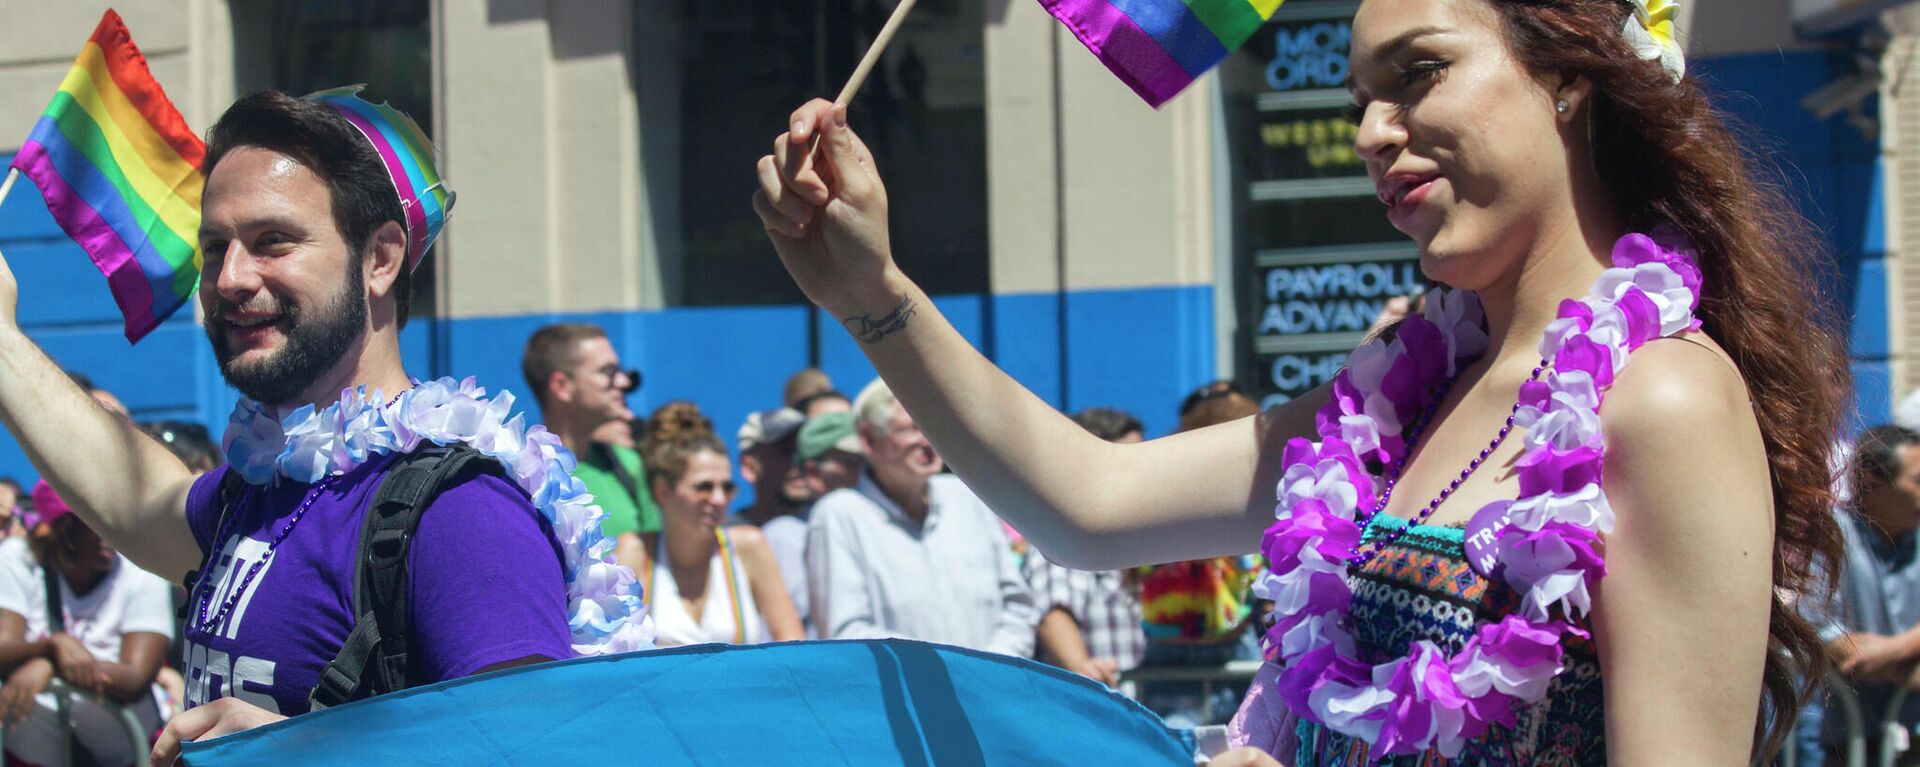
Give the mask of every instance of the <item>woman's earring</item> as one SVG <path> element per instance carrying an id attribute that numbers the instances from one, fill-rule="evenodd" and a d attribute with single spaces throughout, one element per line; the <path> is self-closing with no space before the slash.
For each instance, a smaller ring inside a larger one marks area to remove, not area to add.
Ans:
<path id="1" fill-rule="evenodd" d="M 1570 103 L 1565 99 L 1559 99 L 1556 103 L 1556 109 L 1559 114 L 1567 114 L 1570 110 Z"/>

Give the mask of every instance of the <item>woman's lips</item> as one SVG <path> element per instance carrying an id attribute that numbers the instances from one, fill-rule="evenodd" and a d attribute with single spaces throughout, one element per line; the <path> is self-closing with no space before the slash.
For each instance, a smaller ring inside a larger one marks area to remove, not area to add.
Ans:
<path id="1" fill-rule="evenodd" d="M 1389 220 L 1399 227 L 1420 208 L 1430 196 L 1438 177 L 1434 177 L 1413 185 L 1398 197 L 1389 209 Z"/>

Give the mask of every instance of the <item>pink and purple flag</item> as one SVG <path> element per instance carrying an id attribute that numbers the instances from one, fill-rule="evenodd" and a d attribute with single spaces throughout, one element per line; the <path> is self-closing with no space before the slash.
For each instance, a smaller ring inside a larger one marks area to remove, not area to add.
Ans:
<path id="1" fill-rule="evenodd" d="M 1157 109 L 1243 44 L 1278 8 L 1283 0 L 1040 0 L 1041 4 L 1060 21 L 1114 73 L 1149 104 Z"/>

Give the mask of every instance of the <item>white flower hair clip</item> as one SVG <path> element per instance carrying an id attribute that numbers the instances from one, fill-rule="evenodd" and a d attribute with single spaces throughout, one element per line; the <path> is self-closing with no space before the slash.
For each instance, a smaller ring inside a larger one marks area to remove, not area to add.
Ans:
<path id="1" fill-rule="evenodd" d="M 1676 84 L 1684 77 L 1686 65 L 1676 26 L 1679 7 L 1673 0 L 1630 0 L 1633 12 L 1626 20 L 1623 32 L 1635 53 L 1644 60 L 1658 60 Z"/>

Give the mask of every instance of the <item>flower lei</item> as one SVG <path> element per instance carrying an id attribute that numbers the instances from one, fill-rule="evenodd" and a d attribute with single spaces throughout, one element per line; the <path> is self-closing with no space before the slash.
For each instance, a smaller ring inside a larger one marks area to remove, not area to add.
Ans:
<path id="1" fill-rule="evenodd" d="M 462 443 L 498 461 L 552 527 L 564 550 L 572 647 L 579 656 L 652 649 L 655 633 L 642 598 L 641 586 L 630 569 L 612 559 L 614 542 L 603 535 L 600 524 L 604 514 L 573 473 L 577 460 L 544 425 L 525 426 L 523 415 L 506 418 L 515 398 L 504 390 L 489 399 L 473 379 L 444 378 L 416 385 L 389 403 L 378 389 L 369 396 L 363 386 L 342 391 L 339 401 L 318 411 L 310 404 L 283 414 L 244 397 L 233 411 L 223 440 L 231 468 L 250 484 L 266 486 L 283 477 L 306 485 L 346 473 L 380 455 L 409 453 L 427 441 L 441 446 Z"/>
<path id="2" fill-rule="evenodd" d="M 1356 350 L 1332 386 L 1332 399 L 1317 415 L 1318 444 L 1295 438 L 1285 447 L 1275 523 L 1262 538 L 1270 569 L 1254 584 L 1257 594 L 1273 601 L 1275 623 L 1264 638 L 1267 658 L 1282 664 L 1275 690 L 1294 714 L 1371 743 L 1371 758 L 1436 749 L 1451 759 L 1495 722 L 1514 727 L 1516 704 L 1538 702 L 1562 667 L 1562 635 L 1587 635 L 1575 622 L 1590 611 L 1590 588 L 1606 573 L 1600 537 L 1612 530 L 1614 517 L 1601 486 L 1604 450 L 1599 410 L 1604 393 L 1634 350 L 1650 340 L 1693 329 L 1701 279 L 1691 247 L 1676 231 L 1622 237 L 1612 253 L 1612 263 L 1585 298 L 1563 302 L 1541 341 L 1541 355 L 1553 363 L 1544 377 L 1521 386 L 1515 424 L 1526 429 L 1519 467 L 1520 497 L 1509 505 L 1493 546 L 1499 569 L 1492 571 L 1523 596 L 1518 613 L 1484 626 L 1451 657 L 1427 639 L 1414 642 L 1408 655 L 1377 666 L 1358 661 L 1353 638 L 1343 623 L 1352 599 L 1347 572 L 1374 509 L 1378 481 L 1362 467 L 1369 458 L 1390 467 L 1409 450 L 1400 432 L 1439 398 L 1458 366 L 1484 353 L 1488 342 L 1477 297 L 1466 291 L 1435 289 L 1427 298 L 1426 313 L 1402 323 L 1393 341 L 1376 340 Z"/>

